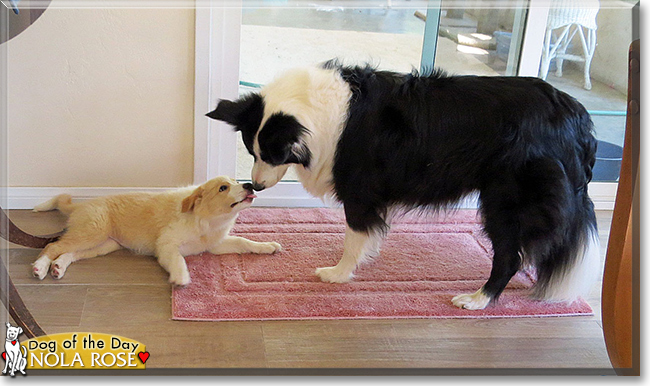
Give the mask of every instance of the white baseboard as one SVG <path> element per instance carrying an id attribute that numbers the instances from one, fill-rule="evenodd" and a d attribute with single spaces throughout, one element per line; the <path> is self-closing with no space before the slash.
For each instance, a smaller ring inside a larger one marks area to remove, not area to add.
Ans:
<path id="1" fill-rule="evenodd" d="M 7 209 L 31 209 L 35 206 L 46 201 L 55 196 L 63 193 L 70 194 L 74 200 L 88 200 L 96 197 L 133 192 L 161 192 L 172 188 L 103 187 L 9 187 L 7 191 Z M 311 196 L 296 182 L 283 182 L 270 189 L 257 193 L 258 197 L 253 206 L 290 207 L 325 207 L 330 206 Z M 611 183 L 592 183 L 589 187 L 589 192 L 597 210 L 612 210 L 614 206 L 617 184 Z M 470 209 L 478 208 L 477 198 L 471 196 L 459 203 L 458 208 Z"/>
<path id="2" fill-rule="evenodd" d="M 152 188 L 118 187 L 11 187 L 7 189 L 7 199 L 8 209 L 31 209 L 35 206 L 46 201 L 59 194 L 70 194 L 74 200 L 78 200 L 82 201 L 98 197 L 133 192 L 162 192 L 170 188 Z"/>

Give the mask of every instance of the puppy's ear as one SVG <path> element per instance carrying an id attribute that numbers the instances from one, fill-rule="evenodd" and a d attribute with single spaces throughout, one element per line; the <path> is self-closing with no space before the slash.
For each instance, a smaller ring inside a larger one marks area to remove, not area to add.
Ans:
<path id="1" fill-rule="evenodd" d="M 191 195 L 187 197 L 182 201 L 181 212 L 185 213 L 193 211 L 196 206 L 200 201 L 202 197 L 203 193 L 203 187 L 200 186 L 194 190 Z"/>
<path id="2" fill-rule="evenodd" d="M 23 329 L 20 327 L 18 327 L 18 335 L 22 334 L 23 333 Z"/>
<path id="3" fill-rule="evenodd" d="M 12 326 L 11 325 L 8 321 L 6 324 L 7 329 L 8 328 Z"/>
<path id="4" fill-rule="evenodd" d="M 253 120 L 261 121 L 264 106 L 262 98 L 259 94 L 250 94 L 235 101 L 221 100 L 218 104 L 216 109 L 206 114 L 210 118 L 217 120 L 223 121 L 235 126 L 235 130 L 241 130 L 241 126 Z"/>

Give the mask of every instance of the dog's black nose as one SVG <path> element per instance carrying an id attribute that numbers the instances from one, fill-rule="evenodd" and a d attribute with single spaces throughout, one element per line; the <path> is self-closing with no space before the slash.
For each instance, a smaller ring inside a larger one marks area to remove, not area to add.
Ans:
<path id="1" fill-rule="evenodd" d="M 252 185 L 252 188 L 256 191 L 261 191 L 265 189 L 265 186 L 261 184 L 255 183 L 255 181 Z"/>
<path id="2" fill-rule="evenodd" d="M 249 183 L 246 183 L 241 186 L 246 190 L 251 191 L 253 190 L 253 184 Z"/>

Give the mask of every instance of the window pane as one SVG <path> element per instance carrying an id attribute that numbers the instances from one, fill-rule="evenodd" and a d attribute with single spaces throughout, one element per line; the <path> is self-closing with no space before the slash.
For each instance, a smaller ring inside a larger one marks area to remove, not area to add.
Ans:
<path id="1" fill-rule="evenodd" d="M 435 65 L 453 74 L 463 74 L 493 76 L 498 75 L 516 75 L 523 32 L 527 11 L 524 2 L 520 8 L 460 8 L 454 1 L 443 1 Z"/>
<path id="2" fill-rule="evenodd" d="M 614 8 L 611 4 L 601 9 L 599 0 L 581 0 L 579 1 L 564 1 L 565 4 L 573 4 L 573 8 L 550 8 L 544 47 L 540 68 L 540 77 L 544 78 L 551 84 L 575 97 L 591 112 L 598 144 L 597 159 L 594 171 L 594 181 L 617 181 L 620 165 L 625 127 L 625 115 L 611 116 L 612 113 L 625 114 L 627 103 L 628 52 L 632 37 L 632 2 L 617 2 Z"/>

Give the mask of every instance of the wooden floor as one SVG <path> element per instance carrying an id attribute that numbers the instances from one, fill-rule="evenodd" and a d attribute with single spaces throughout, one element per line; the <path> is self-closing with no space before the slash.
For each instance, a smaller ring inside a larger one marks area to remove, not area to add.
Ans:
<path id="1" fill-rule="evenodd" d="M 261 368 L 266 369 L 312 368 L 406 368 L 453 369 L 452 373 L 470 373 L 472 369 L 581 369 L 587 373 L 611 374 L 611 366 L 607 356 L 600 319 L 600 280 L 588 300 L 595 312 L 595 316 L 567 317 L 457 320 L 426 320 L 249 321 L 245 322 L 192 322 L 171 320 L 171 289 L 167 282 L 167 275 L 153 257 L 137 256 L 125 251 L 75 263 L 68 270 L 62 280 L 57 281 L 48 276 L 43 282 L 31 277 L 31 265 L 40 251 L 9 245 L 9 272 L 26 304 L 47 333 L 74 332 L 97 332 L 120 335 L 142 342 L 151 355 L 146 368 L 203 369 Z M 50 234 L 63 228 L 65 218 L 57 212 L 35 213 L 28 211 L 10 211 L 9 216 L 19 227 L 33 234 Z M 612 212 L 599 210 L 598 217 L 602 257 L 606 248 Z M 377 370 L 365 371 L 369 374 L 377 374 Z M 541 371 L 526 370 L 533 374 Z M 279 370 L 266 370 L 271 374 Z"/>

